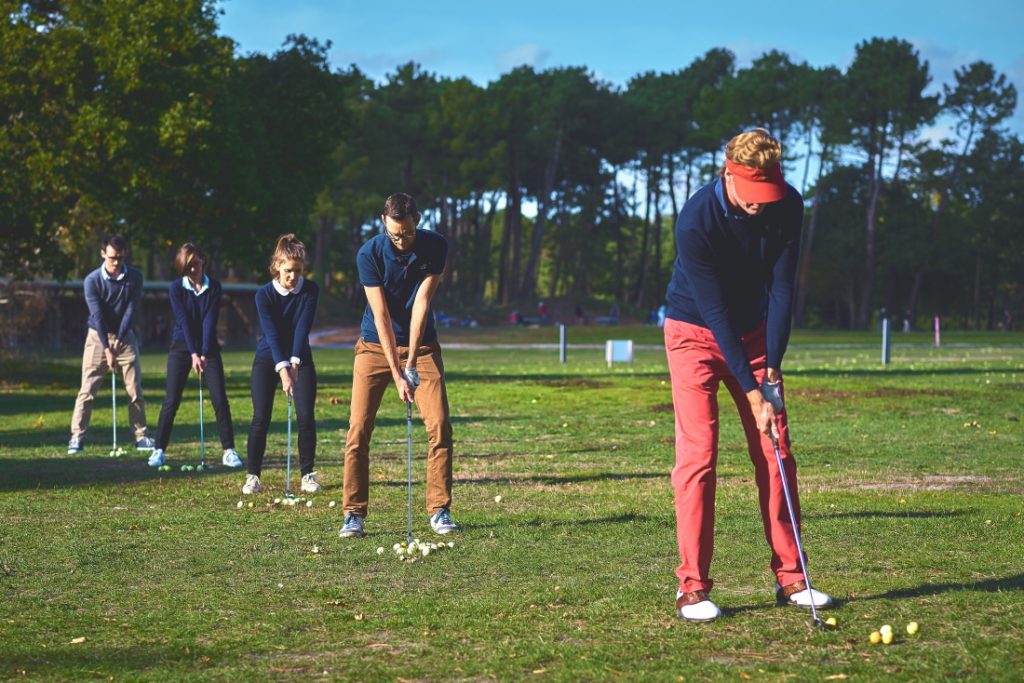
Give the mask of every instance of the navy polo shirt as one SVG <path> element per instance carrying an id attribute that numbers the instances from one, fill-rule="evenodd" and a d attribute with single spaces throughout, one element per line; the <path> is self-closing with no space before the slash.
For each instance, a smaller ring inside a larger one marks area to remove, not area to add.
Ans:
<path id="1" fill-rule="evenodd" d="M 376 235 L 364 244 L 357 254 L 357 265 L 360 283 L 366 287 L 380 287 L 383 291 L 398 346 L 407 346 L 409 342 L 412 309 L 419 287 L 428 275 L 439 275 L 444 272 L 448 249 L 447 240 L 438 233 L 417 228 L 413 249 L 406 253 L 399 253 L 389 238 L 383 233 Z M 361 325 L 361 335 L 367 342 L 380 343 L 371 306 L 367 303 Z M 433 310 L 429 308 L 421 343 L 428 344 L 437 340 Z"/>
<path id="2" fill-rule="evenodd" d="M 676 256 L 673 273 L 666 292 L 667 317 L 710 329 L 725 358 L 730 371 L 746 392 L 757 387 L 741 338 L 765 324 L 767 367 L 780 369 L 789 339 L 803 212 L 802 197 L 792 186 L 788 186 L 785 199 L 767 204 L 761 215 L 753 216 L 731 210 L 724 197 L 722 181 L 718 179 L 698 190 L 683 206 L 675 226 Z"/>

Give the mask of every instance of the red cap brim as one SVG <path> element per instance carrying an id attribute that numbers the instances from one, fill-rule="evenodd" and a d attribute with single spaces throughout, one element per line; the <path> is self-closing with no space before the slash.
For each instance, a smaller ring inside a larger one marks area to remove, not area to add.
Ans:
<path id="1" fill-rule="evenodd" d="M 777 163 L 767 169 L 752 168 L 727 160 L 726 167 L 733 177 L 735 191 L 739 198 L 745 202 L 752 204 L 762 204 L 775 202 L 785 198 L 787 191 L 787 186 L 783 177 L 781 166 Z"/>

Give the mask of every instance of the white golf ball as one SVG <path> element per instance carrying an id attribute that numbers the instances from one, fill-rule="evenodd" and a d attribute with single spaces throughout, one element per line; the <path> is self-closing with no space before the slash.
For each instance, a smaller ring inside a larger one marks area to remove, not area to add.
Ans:
<path id="1" fill-rule="evenodd" d="M 281 499 L 279 498 L 275 498 L 273 502 L 274 505 L 278 505 L 281 503 Z"/>
<path id="2" fill-rule="evenodd" d="M 377 552 L 378 555 L 382 555 L 385 551 L 386 550 L 382 547 L 378 547 L 376 552 Z"/>
<path id="3" fill-rule="evenodd" d="M 318 545 L 314 545 L 312 548 L 312 553 L 317 554 L 319 554 L 320 550 L 320 548 Z"/>
<path id="4" fill-rule="evenodd" d="M 397 551 L 401 550 L 401 544 L 399 543 L 395 543 L 392 547 L 393 551 Z"/>
<path id="5" fill-rule="evenodd" d="M 455 544 L 452 540 L 447 543 L 447 547 L 450 548 L 454 548 Z"/>
<path id="6" fill-rule="evenodd" d="M 254 507 L 254 503 L 252 501 L 248 502 L 248 504 L 249 509 Z"/>
<path id="7" fill-rule="evenodd" d="M 425 546 L 421 549 L 421 554 L 425 557 L 429 555 L 431 551 L 429 547 Z"/>
<path id="8" fill-rule="evenodd" d="M 308 500 L 307 502 L 306 500 L 306 507 L 311 507 L 313 506 L 313 502 L 312 500 Z"/>
<path id="9" fill-rule="evenodd" d="M 236 506 L 238 509 L 242 509 L 245 505 L 246 504 L 242 501 L 238 501 L 237 505 Z"/>
<path id="10" fill-rule="evenodd" d="M 283 583 L 278 583 L 277 586 L 280 589 L 284 587 Z"/>
<path id="11" fill-rule="evenodd" d="M 412 555 L 413 555 L 416 551 L 415 547 L 411 546 L 406 549 L 406 553 L 411 556 Z"/>
<path id="12" fill-rule="evenodd" d="M 494 498 L 494 502 L 497 503 L 501 503 L 502 499 L 502 496 L 500 495 L 496 495 Z"/>
<path id="13" fill-rule="evenodd" d="M 329 502 L 329 507 L 332 508 L 336 507 L 336 502 L 332 500 L 332 501 Z"/>
<path id="14" fill-rule="evenodd" d="M 879 631 L 883 636 L 887 633 L 892 634 L 893 632 L 892 626 L 888 624 L 884 624 L 879 630 Z"/>

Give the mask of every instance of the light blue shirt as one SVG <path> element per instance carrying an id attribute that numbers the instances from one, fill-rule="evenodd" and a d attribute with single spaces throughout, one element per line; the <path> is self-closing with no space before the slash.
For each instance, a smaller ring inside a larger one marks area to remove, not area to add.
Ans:
<path id="1" fill-rule="evenodd" d="M 191 282 L 187 276 L 182 276 L 182 285 L 185 290 L 190 292 L 197 297 L 203 294 L 209 287 L 210 279 L 205 273 L 201 287 L 198 291 L 194 289 Z"/>

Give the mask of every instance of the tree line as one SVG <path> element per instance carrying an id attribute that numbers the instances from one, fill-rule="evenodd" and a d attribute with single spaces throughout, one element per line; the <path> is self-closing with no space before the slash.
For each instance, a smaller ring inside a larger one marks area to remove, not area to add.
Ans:
<path id="1" fill-rule="evenodd" d="M 218 33 L 216 4 L 210 0 L 5 1 L 0 51 L 0 209 L 4 226 L 0 270 L 12 276 L 80 277 L 95 266 L 98 234 L 117 230 L 132 239 L 135 260 L 152 279 L 169 277 L 170 253 L 183 239 L 195 239 L 215 256 L 217 273 L 229 280 L 265 279 L 266 257 L 277 234 L 297 231 L 312 249 L 311 271 L 335 306 L 359 306 L 362 294 L 355 277 L 354 253 L 378 225 L 383 198 L 395 191 L 410 192 L 425 210 L 425 224 L 449 238 L 451 263 L 441 297 L 449 308 L 478 309 L 552 297 L 612 301 L 644 310 L 659 306 L 672 268 L 674 219 L 686 197 L 717 174 L 725 141 L 743 129 L 762 125 L 784 142 L 786 178 L 805 196 L 806 212 L 796 314 L 797 325 L 867 328 L 880 308 L 918 320 L 938 312 L 971 327 L 994 327 L 1022 308 L 1024 274 L 1022 140 L 1005 127 L 1018 102 L 1015 87 L 984 60 L 962 66 L 949 82 L 932 89 L 929 65 L 907 40 L 877 37 L 859 43 L 849 67 L 814 67 L 772 50 L 742 68 L 727 49 L 712 49 L 676 71 L 639 73 L 621 88 L 601 80 L 585 67 L 514 68 L 486 85 L 432 74 L 413 63 L 400 65 L 379 84 L 354 65 L 333 70 L 328 62 L 329 43 L 292 35 L 275 54 L 237 54 L 233 40 Z M 949 137 L 925 136 L 939 122 L 952 122 Z"/>

